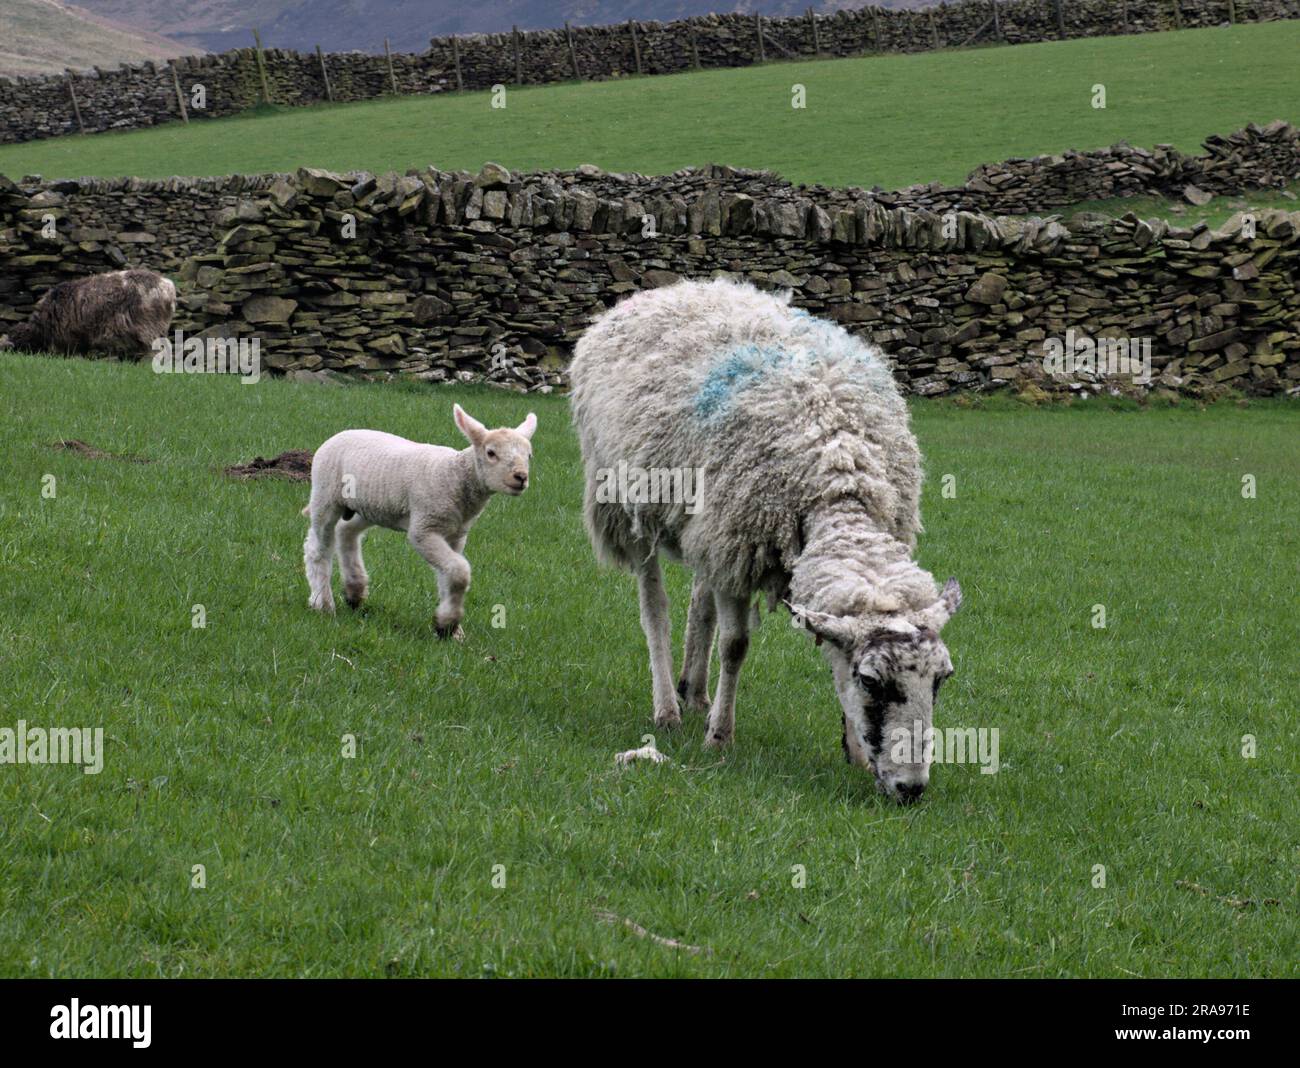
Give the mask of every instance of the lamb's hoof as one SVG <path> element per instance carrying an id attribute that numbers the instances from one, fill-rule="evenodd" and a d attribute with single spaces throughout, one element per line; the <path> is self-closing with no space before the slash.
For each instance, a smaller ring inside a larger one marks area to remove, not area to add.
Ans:
<path id="1" fill-rule="evenodd" d="M 715 730 L 711 728 L 706 731 L 706 735 L 703 742 L 704 749 L 723 749 L 730 745 L 732 741 L 732 731 Z"/>
<path id="2" fill-rule="evenodd" d="M 707 712 L 711 706 L 711 701 L 707 693 L 707 689 L 696 690 L 683 678 L 678 682 L 677 691 L 679 698 L 679 705 L 686 710 L 694 712 Z"/>
<path id="3" fill-rule="evenodd" d="M 465 635 L 463 629 L 459 623 L 455 624 L 443 625 L 435 625 L 435 631 L 438 637 L 443 640 L 450 639 L 460 642 L 465 641 Z"/>
<path id="4" fill-rule="evenodd" d="M 335 610 L 335 606 L 332 596 L 323 596 L 313 595 L 309 600 L 308 604 L 309 608 L 327 614 L 334 614 Z"/>
<path id="5" fill-rule="evenodd" d="M 359 590 L 345 589 L 345 600 L 349 607 L 354 610 L 360 608 L 366 599 L 368 591 L 363 588 Z"/>

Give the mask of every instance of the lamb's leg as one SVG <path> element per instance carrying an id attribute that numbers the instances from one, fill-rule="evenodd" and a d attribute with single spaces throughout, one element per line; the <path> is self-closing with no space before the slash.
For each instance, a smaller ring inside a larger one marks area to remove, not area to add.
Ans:
<path id="1" fill-rule="evenodd" d="M 681 718 L 672 678 L 671 624 L 668 599 L 664 587 L 657 554 L 651 554 L 639 567 L 637 573 L 641 624 L 648 644 L 654 705 L 654 722 L 657 727 L 671 728 L 680 724 Z"/>
<path id="2" fill-rule="evenodd" d="M 364 532 L 372 525 L 355 512 L 350 519 L 341 519 L 335 527 L 336 541 L 340 570 L 344 585 L 345 599 L 351 608 L 358 608 L 368 595 L 368 577 L 361 554 L 361 543 Z"/>
<path id="3" fill-rule="evenodd" d="M 304 545 L 304 562 L 311 593 L 308 607 L 328 613 L 334 613 L 334 604 L 331 587 L 333 564 L 333 544 L 336 524 L 340 517 L 340 510 L 328 503 L 312 501 L 310 525 Z"/>
<path id="4" fill-rule="evenodd" d="M 709 669 L 716 627 L 717 616 L 713 592 L 697 573 L 694 579 L 687 621 L 683 667 L 676 690 L 687 708 L 696 711 L 707 711 L 709 707 L 708 686 Z"/>
<path id="5" fill-rule="evenodd" d="M 738 598 L 715 590 L 715 597 L 719 628 L 718 646 L 721 671 L 707 724 L 705 742 L 706 747 L 722 747 L 731 742 L 734 733 L 735 703 L 738 678 L 748 647 L 749 604 L 747 598 Z"/>
<path id="6" fill-rule="evenodd" d="M 471 580 L 471 569 L 468 560 L 458 552 L 440 535 L 412 524 L 407 538 L 413 546 L 437 572 L 440 600 L 435 615 L 435 628 L 439 637 L 463 639 L 460 623 L 463 616 L 463 600 Z"/>

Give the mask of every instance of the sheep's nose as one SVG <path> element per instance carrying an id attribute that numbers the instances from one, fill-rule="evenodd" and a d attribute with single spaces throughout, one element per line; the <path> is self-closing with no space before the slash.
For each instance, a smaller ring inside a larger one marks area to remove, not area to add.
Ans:
<path id="1" fill-rule="evenodd" d="M 521 490 L 527 486 L 528 480 L 528 475 L 521 473 L 515 473 L 513 477 L 516 484 Z"/>
<path id="2" fill-rule="evenodd" d="M 900 783 L 894 788 L 899 801 L 904 804 L 909 804 L 918 800 L 924 792 L 926 787 L 924 783 Z"/>

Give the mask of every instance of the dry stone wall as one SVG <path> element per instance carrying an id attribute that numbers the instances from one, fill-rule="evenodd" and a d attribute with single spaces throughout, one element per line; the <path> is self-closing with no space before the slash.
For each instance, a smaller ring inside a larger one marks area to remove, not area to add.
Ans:
<path id="1" fill-rule="evenodd" d="M 187 258 L 211 249 L 214 229 L 221 212 L 273 185 L 278 175 L 140 180 L 136 178 L 14 183 L 0 174 L 0 333 L 8 323 L 23 319 L 46 289 L 69 278 L 126 267 L 146 267 L 168 274 L 176 273 Z"/>
<path id="2" fill-rule="evenodd" d="M 191 119 L 222 117 L 254 107 L 262 98 L 262 69 L 266 72 L 269 100 L 282 106 L 373 99 L 389 93 L 420 94 L 518 84 L 537 84 L 750 65 L 768 60 L 922 51 L 975 44 L 1020 43 L 1300 18 L 1299 0 L 1014 0 L 963 0 L 922 10 L 892 10 L 870 7 L 806 17 L 761 19 L 748 15 L 714 15 L 666 23 L 653 22 L 433 39 L 424 54 L 392 54 L 390 69 L 387 57 L 347 52 L 318 56 L 274 49 L 264 51 L 261 68 L 254 48 L 180 59 L 171 64 L 146 63 L 52 77 L 0 78 L 0 144 L 77 133 L 150 126 L 181 119 L 177 87 Z M 203 87 L 204 108 L 194 108 L 195 87 Z"/>
<path id="3" fill-rule="evenodd" d="M 766 173 L 712 165 L 658 178 L 611 174 L 586 166 L 572 172 L 516 175 L 493 163 L 476 175 L 428 169 L 403 175 L 336 174 L 305 168 L 290 176 L 261 176 L 116 190 L 77 183 L 27 187 L 0 179 L 0 324 L 22 317 L 43 289 L 63 278 L 129 263 L 159 267 L 162 249 L 191 252 L 175 272 L 183 290 L 176 324 L 191 334 L 258 341 L 264 365 L 276 370 L 392 373 L 438 380 L 490 375 L 525 388 L 556 383 L 578 337 L 595 313 L 639 289 L 721 274 L 792 292 L 795 303 L 872 341 L 892 356 L 900 382 L 923 395 L 1007 385 L 1082 386 L 1045 377 L 1044 345 L 1068 336 L 1149 340 L 1155 386 L 1202 394 L 1227 386 L 1258 394 L 1300 392 L 1300 212 L 1238 216 L 1219 229 L 1122 219 L 1086 219 L 1067 228 L 1058 219 L 984 214 L 944 204 L 944 211 L 852 190 L 793 187 Z M 1241 171 L 1262 180 L 1278 178 L 1259 158 L 1294 167 L 1295 128 L 1278 122 L 1211 143 L 1260 146 L 1259 156 L 1238 153 Z M 148 213 L 155 242 L 127 241 L 116 225 L 138 225 Z M 204 239 L 192 230 L 196 203 L 205 205 L 211 232 Z M 1223 157 L 1210 152 L 1197 178 L 1204 183 Z M 1188 169 L 1170 164 L 1168 179 L 1182 182 Z"/>
<path id="4" fill-rule="evenodd" d="M 1162 144 L 1150 150 L 1123 144 L 1085 152 L 1075 151 L 979 166 L 960 186 L 918 185 L 897 191 L 796 187 L 773 173 L 718 166 L 694 168 L 663 176 L 586 174 L 586 188 L 598 196 L 650 200 L 699 197 L 723 181 L 730 190 L 758 199 L 812 197 L 822 204 L 851 206 L 865 195 L 889 208 L 902 207 L 941 213 L 961 210 L 1004 215 L 1040 213 L 1080 202 L 1141 195 L 1201 198 L 1201 194 L 1237 194 L 1254 188 L 1278 188 L 1300 179 L 1300 130 L 1280 120 L 1206 139 L 1204 153 L 1190 156 Z M 53 212 L 59 222 L 54 244 L 41 238 L 39 228 L 30 234 L 34 255 L 51 255 L 64 237 L 85 253 L 98 253 L 109 266 L 142 266 L 173 273 L 185 259 L 211 250 L 213 228 L 222 212 L 253 193 L 266 190 L 282 175 L 266 174 L 208 178 L 89 178 L 45 182 L 33 175 L 20 181 L 40 219 Z M 52 276 L 30 279 L 37 294 L 50 284 Z M 62 265 L 70 273 L 81 273 L 74 258 Z"/>

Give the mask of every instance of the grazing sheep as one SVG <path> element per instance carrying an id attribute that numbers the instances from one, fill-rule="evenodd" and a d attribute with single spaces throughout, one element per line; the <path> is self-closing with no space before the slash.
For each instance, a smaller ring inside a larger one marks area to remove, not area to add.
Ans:
<path id="1" fill-rule="evenodd" d="M 27 320 L 9 332 L 10 348 L 34 352 L 81 353 L 106 352 L 135 357 L 147 353 L 155 340 L 167 334 L 175 309 L 176 287 L 169 279 L 149 270 L 135 269 L 98 274 L 61 283 L 46 291 Z"/>
<path id="2" fill-rule="evenodd" d="M 961 602 L 955 579 L 938 592 L 932 577 L 911 560 L 920 523 L 921 460 L 903 400 L 881 355 L 843 330 L 743 283 L 687 281 L 636 294 L 599 317 L 578 342 L 570 369 L 573 409 L 586 471 L 585 522 L 599 560 L 635 571 L 652 675 L 655 724 L 666 728 L 680 723 L 678 695 L 689 709 L 709 710 L 705 745 L 722 746 L 732 740 L 737 679 L 748 647 L 748 606 L 755 593 L 766 594 L 771 608 L 782 599 L 827 653 L 842 711 L 846 759 L 872 769 L 882 789 L 904 802 L 916 799 L 928 783 L 930 755 L 924 743 L 939 685 L 953 670 L 939 631 Z M 657 560 L 662 551 L 694 571 L 681 678 L 674 691 L 668 604 Z M 611 501 L 609 472 L 621 465 L 640 472 L 696 472 L 697 501 L 639 493 Z M 719 630 L 720 679 L 710 707 L 707 685 L 715 628 Z"/>
<path id="3" fill-rule="evenodd" d="M 368 593 L 368 578 L 361 556 L 361 537 L 371 525 L 404 531 L 412 545 L 436 571 L 440 598 L 434 622 L 439 637 L 459 636 L 464 596 L 470 585 L 471 568 L 463 553 L 467 535 L 493 493 L 521 494 L 528 485 L 532 437 L 538 421 L 532 412 L 518 428 L 489 430 L 455 405 L 454 422 L 471 444 L 463 450 L 416 442 L 374 430 L 346 430 L 328 439 L 313 455 L 311 501 L 302 513 L 311 517 L 304 549 L 305 567 L 311 591 L 309 607 L 333 613 L 332 552 L 336 547 L 347 601 L 355 609 Z"/>

